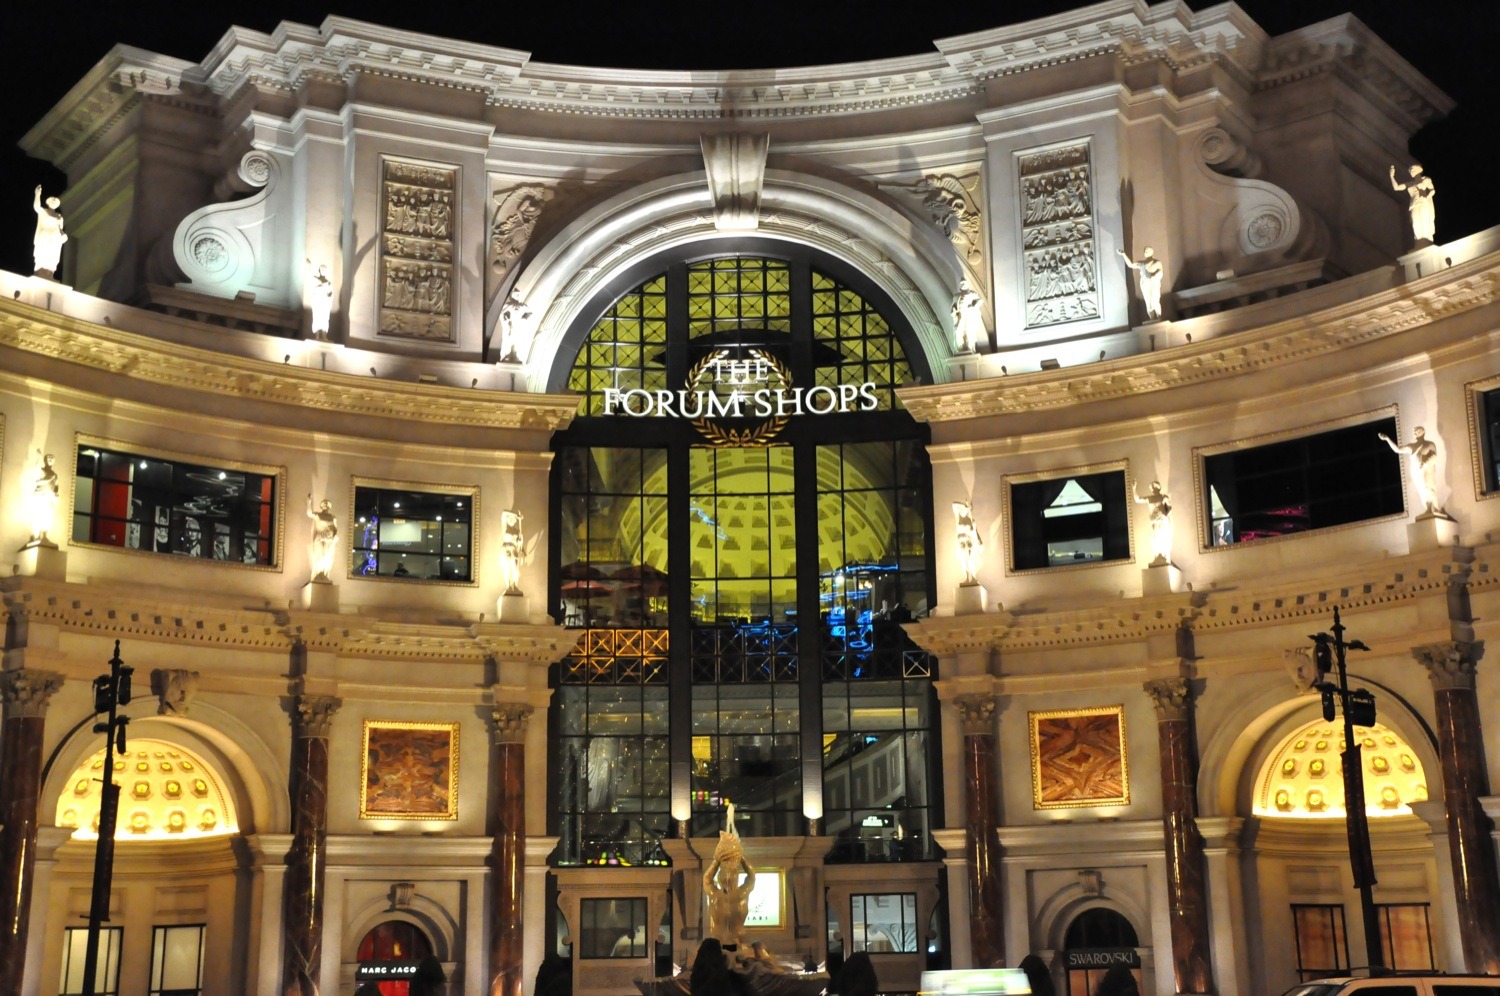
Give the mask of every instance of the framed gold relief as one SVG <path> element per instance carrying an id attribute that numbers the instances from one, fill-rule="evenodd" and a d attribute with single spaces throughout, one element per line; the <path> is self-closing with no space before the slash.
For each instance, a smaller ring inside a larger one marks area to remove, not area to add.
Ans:
<path id="1" fill-rule="evenodd" d="M 1122 704 L 1096 707 L 1029 712 L 1030 753 L 1032 772 L 1034 808 L 1040 810 L 1097 806 L 1127 805 L 1130 801 L 1124 717 Z"/>
<path id="2" fill-rule="evenodd" d="M 456 820 L 459 761 L 459 723 L 379 721 L 367 719 L 363 725 L 363 755 L 360 819 Z"/>

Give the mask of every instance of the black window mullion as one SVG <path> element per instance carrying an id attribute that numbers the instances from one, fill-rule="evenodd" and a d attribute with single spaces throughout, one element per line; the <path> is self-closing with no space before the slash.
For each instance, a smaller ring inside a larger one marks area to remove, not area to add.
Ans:
<path id="1" fill-rule="evenodd" d="M 797 639 L 800 722 L 800 742 L 803 796 L 823 799 L 823 678 L 819 562 L 820 548 L 817 465 L 818 447 L 808 442 L 797 447 L 794 453 L 794 487 L 797 494 L 810 497 L 795 504 L 794 525 L 797 541 L 797 611 L 799 623 Z"/>

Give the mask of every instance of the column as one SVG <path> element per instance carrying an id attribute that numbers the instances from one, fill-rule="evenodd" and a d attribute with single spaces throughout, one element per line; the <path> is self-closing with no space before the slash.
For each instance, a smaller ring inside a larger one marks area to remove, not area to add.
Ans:
<path id="1" fill-rule="evenodd" d="M 0 700 L 3 704 L 3 730 L 0 734 L 0 996 L 19 996 L 22 990 L 36 858 L 43 750 L 44 718 L 49 701 L 65 680 L 61 674 L 28 668 L 0 673 Z"/>
<path id="2" fill-rule="evenodd" d="M 998 826 L 995 720 L 995 699 L 989 695 L 962 695 L 953 701 L 964 732 L 965 797 L 966 801 L 966 853 L 968 877 L 970 934 L 973 964 L 977 968 L 1002 967 L 1005 960 L 1003 925 L 1003 898 L 1000 886 L 1000 857 L 996 831 Z"/>
<path id="3" fill-rule="evenodd" d="M 1192 706 L 1187 681 L 1181 677 L 1148 681 L 1143 687 L 1153 700 L 1158 718 L 1162 797 L 1172 954 L 1177 993 L 1205 994 L 1214 992 L 1210 960 L 1210 930 L 1206 900 L 1204 843 L 1196 824 L 1197 804 L 1195 787 L 1196 759 L 1190 719 Z"/>
<path id="4" fill-rule="evenodd" d="M 317 996 L 321 959 L 327 826 L 328 741 L 334 716 L 342 702 L 339 698 L 323 695 L 300 695 L 295 699 L 294 732 L 289 783 L 292 806 L 292 844 L 286 858 L 285 892 L 283 930 L 284 954 L 281 991 L 286 996 Z"/>
<path id="5" fill-rule="evenodd" d="M 1414 658 L 1427 668 L 1434 688 L 1435 714 L 1454 887 L 1463 952 L 1468 972 L 1500 973 L 1500 886 L 1490 820 L 1482 809 L 1481 797 L 1487 794 L 1484 750 L 1475 684 L 1476 663 L 1483 652 L 1482 642 L 1451 641 L 1413 648 Z"/>
<path id="6" fill-rule="evenodd" d="M 525 739 L 532 706 L 496 701 L 492 711 L 494 751 L 490 783 L 492 848 L 489 900 L 490 937 L 489 946 L 490 996 L 521 996 L 523 987 L 525 867 Z"/>

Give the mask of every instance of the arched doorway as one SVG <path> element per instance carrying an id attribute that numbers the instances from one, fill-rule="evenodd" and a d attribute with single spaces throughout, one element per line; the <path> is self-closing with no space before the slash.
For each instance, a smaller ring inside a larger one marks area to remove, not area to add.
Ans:
<path id="1" fill-rule="evenodd" d="M 1083 911 L 1070 922 L 1064 937 L 1063 958 L 1066 971 L 1066 991 L 1069 996 L 1094 996 L 1108 971 L 1119 965 L 1130 970 L 1139 991 L 1142 981 L 1138 935 L 1130 921 L 1117 911 L 1106 907 L 1095 907 Z"/>
<path id="2" fill-rule="evenodd" d="M 362 982 L 373 982 L 384 996 L 408 996 L 410 989 L 410 979 L 423 960 L 434 955 L 434 950 L 430 937 L 419 927 L 410 921 L 393 919 L 378 923 L 366 933 L 359 943 L 356 956 L 358 964 L 356 978 Z M 387 973 L 399 976 L 394 978 L 382 978 Z"/>

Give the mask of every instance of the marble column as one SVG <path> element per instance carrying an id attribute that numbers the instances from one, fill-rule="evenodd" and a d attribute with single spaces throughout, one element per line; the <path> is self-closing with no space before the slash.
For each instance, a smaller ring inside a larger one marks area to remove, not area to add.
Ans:
<path id="1" fill-rule="evenodd" d="M 50 699 L 64 682 L 61 674 L 28 668 L 0 673 L 0 700 L 3 704 L 3 730 L 0 734 L 0 996 L 19 996 L 22 990 L 37 850 L 45 713 Z"/>
<path id="2" fill-rule="evenodd" d="M 1171 940 L 1176 992 L 1197 994 L 1214 993 L 1210 957 L 1210 930 L 1205 883 L 1205 846 L 1197 825 L 1196 760 L 1191 721 L 1192 702 L 1185 678 L 1167 678 L 1148 682 L 1143 686 L 1154 702 L 1158 720 L 1162 799 Z"/>
<path id="3" fill-rule="evenodd" d="M 490 937 L 489 946 L 490 996 L 521 996 L 523 988 L 525 868 L 525 742 L 531 706 L 496 701 L 492 711 L 494 750 L 490 784 L 492 845 L 489 902 Z"/>
<path id="4" fill-rule="evenodd" d="M 301 695 L 296 698 L 289 784 L 292 807 L 292 844 L 287 854 L 284 893 L 282 993 L 286 996 L 318 996 L 321 956 L 326 856 L 329 740 L 333 718 L 342 703 L 338 698 L 322 695 Z"/>
<path id="5" fill-rule="evenodd" d="M 998 823 L 995 718 L 995 699 L 988 695 L 962 695 L 953 701 L 964 731 L 965 796 L 966 810 L 966 853 L 968 877 L 970 934 L 973 964 L 977 968 L 1003 967 L 1005 960 L 1003 921 L 1003 897 L 1000 885 L 1000 857 L 996 831 Z"/>
<path id="6" fill-rule="evenodd" d="M 1427 669 L 1434 688 L 1435 714 L 1454 887 L 1464 959 L 1469 972 L 1500 973 L 1500 883 L 1490 821 L 1480 801 L 1488 792 L 1481 724 L 1475 685 L 1476 665 L 1484 650 L 1481 642 L 1451 641 L 1413 648 L 1413 656 Z"/>

